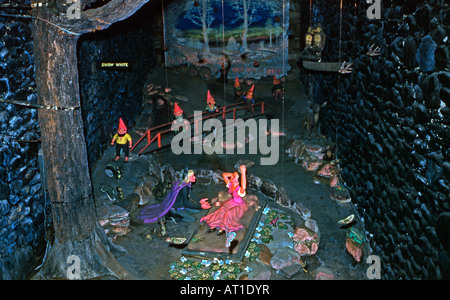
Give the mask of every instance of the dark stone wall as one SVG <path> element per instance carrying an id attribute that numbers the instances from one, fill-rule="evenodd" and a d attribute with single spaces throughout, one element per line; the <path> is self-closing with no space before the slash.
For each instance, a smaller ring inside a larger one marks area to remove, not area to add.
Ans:
<path id="1" fill-rule="evenodd" d="M 35 265 L 36 257 L 42 254 L 45 246 L 45 229 L 50 222 L 50 208 L 44 197 L 39 169 L 38 155 L 40 132 L 38 121 L 37 110 L 21 106 L 0 102 L 0 279 L 25 279 Z M 0 98 L 35 103 L 37 99 L 35 91 L 33 52 L 33 43 L 31 39 L 31 23 L 28 19 L 4 17 L 0 17 Z M 2 9 L 1 13 L 14 14 L 28 14 L 27 10 Z M 10 3 L 24 5 L 30 5 L 30 1 L 2 1 L 0 3 Z"/>
<path id="2" fill-rule="evenodd" d="M 301 80 L 312 92 L 310 96 L 317 103 L 328 101 L 327 108 L 321 112 L 321 131 L 335 141 L 344 179 L 351 190 L 353 202 L 365 222 L 370 246 L 375 254 L 381 258 L 382 279 L 433 279 L 448 278 L 449 274 L 449 228 L 443 227 L 448 221 L 450 186 L 450 130 L 449 90 L 450 84 L 449 59 L 450 7 L 443 1 L 400 1 L 382 1 L 381 20 L 368 20 L 366 11 L 370 5 L 363 1 L 344 1 L 341 33 L 339 1 L 333 6 L 327 1 L 315 1 L 316 17 L 322 21 L 327 38 L 322 61 L 353 61 L 353 72 L 349 74 L 303 72 Z M 380 47 L 381 55 L 373 57 L 366 55 L 372 43 Z M 309 5 L 304 1 L 304 14 L 309 15 Z"/>
<path id="3" fill-rule="evenodd" d="M 78 44 L 79 77 L 82 109 L 89 162 L 91 171 L 116 132 L 120 116 L 128 124 L 128 128 L 131 128 L 140 112 L 143 97 L 142 93 L 148 73 L 155 65 L 154 42 L 155 44 L 154 32 L 156 25 L 152 15 L 160 11 L 159 7 L 155 10 L 154 3 L 149 3 L 127 20 L 112 25 L 109 29 L 82 36 Z M 101 61 L 129 62 L 130 66 L 128 70 L 119 71 L 100 69 Z"/>

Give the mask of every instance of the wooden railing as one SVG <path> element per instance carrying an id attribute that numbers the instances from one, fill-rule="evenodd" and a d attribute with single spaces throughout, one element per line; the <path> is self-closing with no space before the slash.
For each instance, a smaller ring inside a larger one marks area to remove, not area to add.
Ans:
<path id="1" fill-rule="evenodd" d="M 233 120 L 236 120 L 236 112 L 242 110 L 247 110 L 247 108 L 251 107 L 252 114 L 253 114 L 256 107 L 260 106 L 261 110 L 260 114 L 251 116 L 254 117 L 260 116 L 265 114 L 266 106 L 272 110 L 273 108 L 263 102 L 259 102 L 251 105 L 243 106 L 246 103 L 244 102 L 234 104 L 219 108 L 217 113 L 203 112 L 201 116 L 201 121 L 216 117 L 221 116 L 223 120 L 226 119 L 227 114 L 233 114 Z M 161 142 L 163 135 L 173 133 L 171 127 L 173 122 L 169 122 L 152 128 L 147 130 L 142 136 L 134 145 L 131 149 L 132 152 L 145 138 L 147 140 L 147 144 L 139 151 L 138 155 L 140 155 L 153 143 L 157 141 L 158 145 L 158 149 L 162 147 Z M 195 132 L 198 133 L 198 119 L 195 119 L 200 115 L 192 115 L 187 117 L 187 121 L 189 121 L 189 124 L 194 124 Z M 159 131 L 158 132 L 152 137 L 152 135 L 155 131 Z M 161 131 L 158 130 L 168 127 L 168 128 Z"/>

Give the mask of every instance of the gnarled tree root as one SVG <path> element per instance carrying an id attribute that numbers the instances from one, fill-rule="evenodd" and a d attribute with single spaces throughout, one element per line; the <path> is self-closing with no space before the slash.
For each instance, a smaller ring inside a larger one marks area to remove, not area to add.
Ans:
<path id="1" fill-rule="evenodd" d="M 108 279 L 113 278 L 126 280 L 133 279 L 133 276 L 127 272 L 115 257 L 127 254 L 126 250 L 119 246 L 111 243 L 102 232 L 97 232 L 102 229 L 98 229 L 84 239 L 75 239 L 62 243 L 55 239 L 55 241 L 50 250 L 47 258 L 39 272 L 31 279 L 39 280 L 56 279 L 79 279 L 83 280 L 90 279 Z M 76 260 L 72 260 L 75 255 Z"/>

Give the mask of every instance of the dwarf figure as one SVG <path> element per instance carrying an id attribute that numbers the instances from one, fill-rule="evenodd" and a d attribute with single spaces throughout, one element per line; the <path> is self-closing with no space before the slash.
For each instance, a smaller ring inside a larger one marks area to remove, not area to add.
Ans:
<path id="1" fill-rule="evenodd" d="M 238 78 L 236 77 L 234 85 L 234 102 L 240 102 L 242 100 L 243 94 L 242 87 L 241 89 L 240 83 Z"/>
<path id="2" fill-rule="evenodd" d="M 173 120 L 179 120 L 179 121 L 183 119 L 184 118 L 183 115 L 183 111 L 180 106 L 179 106 L 177 102 L 176 101 L 174 105 L 173 116 Z"/>
<path id="3" fill-rule="evenodd" d="M 218 110 L 217 106 L 215 102 L 215 100 L 211 95 L 209 90 L 208 89 L 207 98 L 207 106 L 205 108 L 206 111 L 211 112 L 218 112 Z"/>
<path id="4" fill-rule="evenodd" d="M 273 97 L 274 95 L 276 102 L 280 96 L 280 100 L 284 94 L 284 89 L 281 81 L 275 76 L 274 77 L 272 91 Z"/>
<path id="5" fill-rule="evenodd" d="M 173 112 L 173 120 L 174 124 L 180 125 L 184 125 L 183 126 L 182 132 L 185 132 L 185 127 L 183 127 L 189 123 L 185 118 L 183 114 L 183 109 L 179 106 L 177 102 L 175 102 Z M 177 135 L 178 131 L 179 130 L 175 130 L 174 131 Z"/>
<path id="6" fill-rule="evenodd" d="M 255 85 L 252 85 L 251 89 L 248 90 L 243 97 L 245 102 L 245 105 L 249 107 L 246 108 L 246 113 L 251 113 L 252 111 L 252 106 L 255 102 L 253 98 Z"/>
<path id="7" fill-rule="evenodd" d="M 115 142 L 116 144 L 116 157 L 113 161 L 118 161 L 120 157 L 120 153 L 122 149 L 123 150 L 125 155 L 125 162 L 128 162 L 129 156 L 129 151 L 132 147 L 132 140 L 131 136 L 127 133 L 127 128 L 124 123 L 121 117 L 119 120 L 119 125 L 117 131 L 117 132 L 114 136 L 111 142 L 111 146 L 113 146 Z"/>

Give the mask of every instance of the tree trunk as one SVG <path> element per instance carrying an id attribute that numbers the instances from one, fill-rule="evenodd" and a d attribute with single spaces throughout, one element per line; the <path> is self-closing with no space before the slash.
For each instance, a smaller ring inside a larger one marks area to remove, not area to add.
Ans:
<path id="1" fill-rule="evenodd" d="M 204 42 L 204 50 L 206 54 L 210 54 L 209 42 L 208 33 L 208 27 L 206 18 L 207 16 L 207 8 L 208 10 L 207 4 L 207 0 L 203 0 L 203 4 L 202 21 L 202 27 Z"/>
<path id="2" fill-rule="evenodd" d="M 109 242 L 104 232 L 100 227 L 97 220 L 90 175 L 89 171 L 80 100 L 76 46 L 79 35 L 73 35 L 66 33 L 42 20 L 35 19 L 33 25 L 33 34 L 36 84 L 39 104 L 54 106 L 59 109 L 40 109 L 38 114 L 41 131 L 42 148 L 45 164 L 49 197 L 52 204 L 52 215 L 55 234 L 55 241 L 42 268 L 36 279 L 67 278 L 67 271 L 70 266 L 66 259 L 73 254 L 80 258 L 80 279 L 95 278 L 105 276 L 112 276 L 125 279 L 130 277 L 112 254 L 122 254 L 126 251 Z M 50 12 L 41 9 L 40 17 L 47 20 Z"/>
<path id="3" fill-rule="evenodd" d="M 248 11 L 247 4 L 246 0 L 244 0 L 243 3 L 243 16 L 244 14 L 243 21 L 243 27 L 242 40 L 242 44 L 244 51 L 247 51 L 248 49 L 247 39 L 248 35 Z"/>

